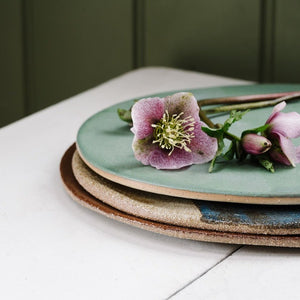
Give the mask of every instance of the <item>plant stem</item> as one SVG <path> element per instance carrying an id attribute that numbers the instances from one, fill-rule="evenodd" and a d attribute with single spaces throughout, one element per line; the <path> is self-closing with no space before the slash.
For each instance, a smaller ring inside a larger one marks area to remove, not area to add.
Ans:
<path id="1" fill-rule="evenodd" d="M 268 94 L 248 95 L 241 96 L 229 97 L 215 98 L 198 100 L 198 105 L 201 107 L 208 105 L 225 104 L 229 104 L 236 103 L 234 104 L 242 103 L 246 103 L 255 101 L 256 102 L 266 100 L 270 100 L 287 96 L 300 93 L 300 91 L 296 91 L 292 92 L 276 93 Z"/>
<path id="2" fill-rule="evenodd" d="M 205 112 L 200 108 L 199 110 L 199 114 L 200 120 L 204 122 L 207 126 L 208 124 L 208 127 L 213 128 L 215 127 L 215 124 L 207 117 Z"/>
<path id="3" fill-rule="evenodd" d="M 227 131 L 225 133 L 224 131 L 224 136 L 228 139 L 232 141 L 238 141 L 238 143 L 241 139 L 235 135 L 230 133 Z"/>
<path id="4" fill-rule="evenodd" d="M 290 94 L 276 99 L 265 101 L 247 103 L 243 103 L 231 105 L 221 106 L 210 109 L 205 110 L 201 110 L 206 114 L 210 114 L 226 112 L 234 110 L 243 110 L 248 109 L 265 107 L 274 105 L 279 103 L 283 101 L 288 101 L 300 97 L 300 91 L 296 93 Z"/>

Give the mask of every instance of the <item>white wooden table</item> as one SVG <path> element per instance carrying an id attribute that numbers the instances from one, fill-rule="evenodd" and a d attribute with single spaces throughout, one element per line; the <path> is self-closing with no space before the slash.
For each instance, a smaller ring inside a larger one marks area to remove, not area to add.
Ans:
<path id="1" fill-rule="evenodd" d="M 78 128 L 89 116 L 106 107 L 121 101 L 163 91 L 223 85 L 246 84 L 244 81 L 166 68 L 147 68 L 133 71 L 5 127 L 0 130 L 0 183 L 1 187 L 0 210 L 0 299 L 168 299 L 300 299 L 300 250 L 262 247 L 254 247 L 206 243 L 172 238 L 134 228 L 103 217 L 76 204 L 66 193 L 61 183 L 59 172 L 60 159 L 66 149 L 74 142 Z"/>

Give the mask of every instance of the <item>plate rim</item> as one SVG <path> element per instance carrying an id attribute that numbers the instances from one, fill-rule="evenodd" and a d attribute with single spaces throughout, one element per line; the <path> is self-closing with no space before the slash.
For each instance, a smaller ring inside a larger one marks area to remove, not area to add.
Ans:
<path id="1" fill-rule="evenodd" d="M 107 217 L 135 227 L 157 233 L 173 237 L 193 240 L 205 242 L 211 242 L 233 244 L 247 245 L 266 246 L 285 247 L 300 248 L 300 235 L 274 235 L 256 234 L 244 233 L 226 232 L 202 229 L 184 227 L 182 226 L 167 224 L 155 221 L 145 219 L 123 212 L 104 203 L 87 192 L 77 181 L 73 173 L 71 162 L 76 146 L 75 142 L 69 147 L 61 158 L 60 169 L 61 180 L 66 191 L 73 200 L 85 207 Z"/>
<path id="2" fill-rule="evenodd" d="M 291 205 L 300 204 L 300 197 L 271 197 L 249 196 L 234 195 L 230 194 L 213 193 L 209 193 L 199 192 L 181 189 L 171 188 L 133 180 L 104 171 L 96 167 L 87 161 L 81 153 L 78 145 L 76 141 L 76 148 L 78 152 L 80 157 L 89 168 L 99 175 L 109 180 L 122 185 L 132 188 L 152 193 L 159 194 L 169 195 L 169 196 L 186 198 L 196 200 L 203 200 L 221 202 L 248 204 L 275 205 Z"/>
<path id="3" fill-rule="evenodd" d="M 82 160 L 95 172 L 105 178 L 114 182 L 136 189 L 158 194 L 171 195 L 169 196 L 180 197 L 196 200 L 206 200 L 210 201 L 223 202 L 247 204 L 279 205 L 295 205 L 300 204 L 300 195 L 290 196 L 281 195 L 269 196 L 244 195 L 238 194 L 215 192 L 203 192 L 180 188 L 170 187 L 164 185 L 154 184 L 140 180 L 126 177 L 104 169 L 99 168 L 87 160 L 81 151 L 78 142 L 78 138 L 79 132 L 83 125 L 96 115 L 101 112 L 109 109 L 113 106 L 120 104 L 121 103 L 117 103 L 97 112 L 84 121 L 79 128 L 76 139 L 76 148 Z M 202 90 L 210 90 L 226 88 L 237 88 L 253 86 L 286 86 L 290 87 L 295 86 L 300 86 L 300 84 L 293 83 L 279 84 L 273 83 L 267 84 L 263 84 L 253 83 L 255 84 L 219 86 L 194 88 L 190 89 L 195 91 Z M 179 92 L 175 90 L 170 91 L 163 91 L 156 94 L 166 94 Z M 134 99 L 131 99 L 120 102 L 122 103 L 132 101 Z M 143 97 L 153 97 L 155 94 L 151 94 Z"/>

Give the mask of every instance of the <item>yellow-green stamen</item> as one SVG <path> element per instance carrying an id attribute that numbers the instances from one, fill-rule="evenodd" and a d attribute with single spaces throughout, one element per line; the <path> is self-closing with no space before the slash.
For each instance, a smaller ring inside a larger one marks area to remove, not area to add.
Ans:
<path id="1" fill-rule="evenodd" d="M 187 145 L 191 143 L 191 140 L 195 137 L 194 132 L 194 126 L 195 122 L 193 117 L 189 116 L 183 119 L 179 118 L 185 113 L 181 112 L 180 114 L 174 114 L 170 117 L 168 111 L 165 111 L 161 120 L 158 123 L 150 125 L 155 128 L 153 134 L 154 138 L 153 143 L 158 143 L 160 148 L 170 150 L 169 155 L 171 155 L 175 148 L 183 149 L 188 152 L 191 152 Z"/>

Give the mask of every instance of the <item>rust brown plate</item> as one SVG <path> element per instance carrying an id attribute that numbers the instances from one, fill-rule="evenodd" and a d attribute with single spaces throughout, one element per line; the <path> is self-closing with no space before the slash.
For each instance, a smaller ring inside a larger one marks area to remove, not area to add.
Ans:
<path id="1" fill-rule="evenodd" d="M 130 225 L 143 229 L 162 234 L 174 237 L 201 241 L 236 244 L 251 245 L 259 245 L 285 247 L 300 247 L 300 235 L 275 235 L 253 234 L 226 232 L 199 229 L 167 224 L 149 220 L 123 212 L 104 203 L 93 196 L 81 187 L 74 176 L 71 164 L 73 155 L 76 148 L 74 143 L 66 152 L 62 158 L 60 166 L 61 177 L 66 190 L 73 200 L 90 209 L 98 213 Z"/>

